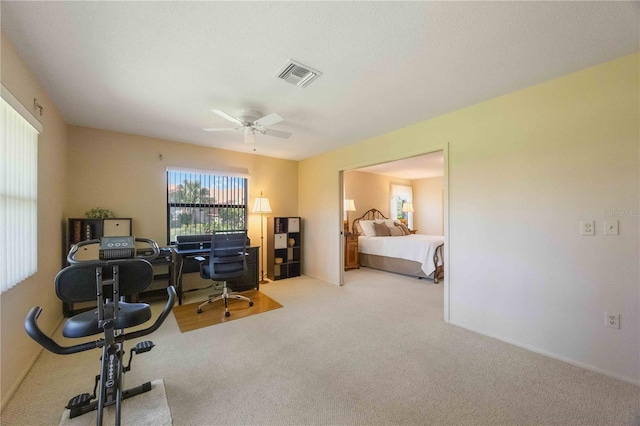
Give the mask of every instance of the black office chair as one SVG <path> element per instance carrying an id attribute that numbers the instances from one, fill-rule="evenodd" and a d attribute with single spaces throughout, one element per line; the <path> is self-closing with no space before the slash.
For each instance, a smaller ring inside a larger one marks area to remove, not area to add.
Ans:
<path id="1" fill-rule="evenodd" d="M 223 300 L 225 308 L 225 318 L 230 316 L 228 308 L 228 299 L 235 299 L 244 300 L 249 302 L 249 306 L 254 306 L 250 298 L 229 291 L 230 288 L 233 291 L 234 278 L 239 278 L 243 276 L 247 273 L 246 253 L 247 239 L 247 230 L 240 231 L 214 231 L 211 240 L 211 250 L 209 258 L 199 257 L 194 258 L 200 261 L 200 276 L 205 279 L 210 279 L 214 281 L 223 281 L 222 294 L 215 296 L 213 295 L 209 296 L 208 300 L 198 306 L 197 312 L 201 313 L 203 307 L 216 301 Z"/>

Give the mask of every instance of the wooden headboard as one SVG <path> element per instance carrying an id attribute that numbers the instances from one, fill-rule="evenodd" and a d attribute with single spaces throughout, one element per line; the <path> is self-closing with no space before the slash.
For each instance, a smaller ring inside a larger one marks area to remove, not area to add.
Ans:
<path id="1" fill-rule="evenodd" d="M 354 234 L 359 235 L 358 230 L 360 228 L 355 225 L 361 220 L 365 220 L 386 219 L 390 219 L 385 216 L 379 210 L 375 209 L 370 209 L 364 213 L 361 217 L 354 219 L 351 230 Z"/>

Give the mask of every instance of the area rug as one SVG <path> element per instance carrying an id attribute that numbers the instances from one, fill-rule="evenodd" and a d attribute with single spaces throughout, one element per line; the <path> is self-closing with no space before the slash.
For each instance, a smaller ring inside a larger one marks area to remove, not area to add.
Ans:
<path id="1" fill-rule="evenodd" d="M 165 426 L 172 425 L 172 419 L 165 392 L 164 382 L 161 378 L 151 382 L 152 387 L 150 391 L 135 396 L 122 401 L 121 425 L 160 425 Z M 67 408 L 62 415 L 60 426 L 73 426 L 96 425 L 97 411 L 92 411 L 72 419 L 69 418 L 70 411 Z M 115 424 L 115 405 L 105 407 L 103 418 L 103 424 Z"/>
<path id="2" fill-rule="evenodd" d="M 256 290 L 241 293 L 252 300 L 253 306 L 249 307 L 246 301 L 234 299 L 228 299 L 228 306 L 230 314 L 229 318 L 224 316 L 224 305 L 222 300 L 217 301 L 202 308 L 202 313 L 197 314 L 197 308 L 203 301 L 193 303 L 174 307 L 173 312 L 180 330 L 182 333 L 242 318 L 276 309 L 283 306 L 264 294 Z"/>

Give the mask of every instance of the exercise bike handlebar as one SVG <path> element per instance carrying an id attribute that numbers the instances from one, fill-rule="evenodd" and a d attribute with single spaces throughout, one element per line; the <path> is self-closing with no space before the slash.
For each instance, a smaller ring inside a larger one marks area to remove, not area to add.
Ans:
<path id="1" fill-rule="evenodd" d="M 90 239 L 92 240 L 87 240 L 76 243 L 72 246 L 67 256 L 67 262 L 70 264 L 75 264 L 82 263 L 83 261 L 75 259 L 75 256 L 78 251 L 78 249 L 82 247 L 88 245 L 97 244 L 101 243 L 99 239 Z"/>
<path id="2" fill-rule="evenodd" d="M 78 249 L 84 246 L 95 244 L 100 244 L 101 240 L 99 239 L 92 239 L 79 242 L 73 245 L 70 250 L 67 256 L 67 262 L 71 265 L 85 263 L 95 263 L 97 259 L 85 260 L 81 260 L 75 259 L 75 256 L 78 251 Z M 136 237 L 135 240 L 136 242 L 140 242 L 148 244 L 152 248 L 152 253 L 146 256 L 142 255 L 135 257 L 141 259 L 150 260 L 155 259 L 160 253 L 160 249 L 157 243 L 152 239 Z"/>
<path id="3" fill-rule="evenodd" d="M 37 319 L 42 311 L 42 307 L 36 306 L 31 309 L 26 317 L 24 326 L 27 334 L 46 349 L 56 354 L 65 355 L 72 354 L 104 346 L 104 339 L 100 339 L 90 342 L 69 346 L 61 346 L 56 342 L 40 330 L 37 323 Z M 129 340 L 147 335 L 157 330 L 168 316 L 174 306 L 177 295 L 174 286 L 168 286 L 167 290 L 169 298 L 163 310 L 154 323 L 148 328 L 126 334 L 121 334 L 115 338 L 115 342 Z"/>

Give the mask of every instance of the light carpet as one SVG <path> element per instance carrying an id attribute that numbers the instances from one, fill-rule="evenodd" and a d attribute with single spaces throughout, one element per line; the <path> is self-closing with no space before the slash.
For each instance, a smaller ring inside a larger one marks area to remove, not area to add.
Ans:
<path id="1" fill-rule="evenodd" d="M 134 368 L 127 375 L 127 383 L 135 385 L 153 378 L 163 378 L 174 425 L 424 425 L 637 425 L 640 418 L 640 388 L 443 322 L 443 285 L 363 268 L 346 272 L 346 285 L 339 287 L 305 276 L 260 285 L 260 290 L 286 307 L 216 326 L 181 334 L 173 315 L 150 337 L 157 346 L 134 363 Z M 59 425 L 61 410 L 70 397 L 91 387 L 99 362 L 99 350 L 64 356 L 44 352 L 2 413 L 1 425 Z M 189 293 L 188 304 L 207 297 L 206 291 Z M 160 302 L 152 306 L 156 315 L 162 306 Z"/>
<path id="2" fill-rule="evenodd" d="M 162 379 L 151 381 L 152 389 L 149 391 L 132 397 L 123 401 L 121 409 L 121 425 L 150 425 L 159 426 L 172 425 L 171 413 L 168 404 L 165 391 L 164 382 Z M 95 410 L 72 419 L 69 418 L 70 410 L 66 409 L 62 415 L 60 426 L 87 426 L 96 424 L 97 412 Z M 103 416 L 103 424 L 115 424 L 115 404 L 105 408 Z"/>

